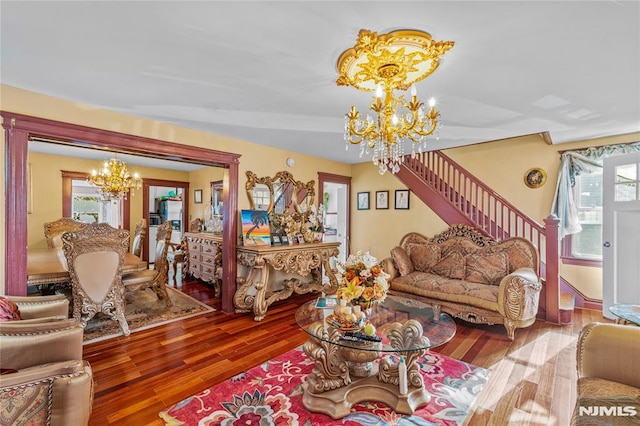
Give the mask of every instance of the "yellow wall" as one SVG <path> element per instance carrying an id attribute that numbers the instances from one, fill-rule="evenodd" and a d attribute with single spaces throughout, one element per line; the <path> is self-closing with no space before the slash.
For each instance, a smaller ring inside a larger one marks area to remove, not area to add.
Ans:
<path id="1" fill-rule="evenodd" d="M 406 232 L 417 231 L 429 236 L 446 229 L 446 224 L 412 195 L 409 210 L 394 210 L 393 205 L 394 189 L 406 189 L 390 173 L 380 176 L 370 161 L 353 166 L 216 135 L 104 110 L 0 84 L 0 109 L 8 111 L 168 141 L 241 154 L 239 176 L 239 209 L 247 209 L 249 205 L 244 189 L 245 171 L 252 170 L 259 176 L 271 175 L 280 170 L 289 170 L 299 181 L 317 180 L 317 171 L 352 177 L 352 194 L 351 251 L 368 251 L 380 258 L 384 258 Z M 547 145 L 540 137 L 532 136 L 505 140 L 446 150 L 446 154 L 481 179 L 524 212 L 541 222 L 550 212 L 559 163 L 559 151 L 598 145 L 639 141 L 640 133 L 559 145 Z M 574 285 L 589 297 L 600 298 L 596 293 L 601 291 L 601 269 L 561 265 L 561 272 Z M 531 167 L 541 167 L 547 171 L 547 182 L 542 188 L 530 189 L 524 185 L 523 174 Z M 390 209 L 386 210 L 375 210 L 375 194 L 376 190 L 389 190 Z M 359 211 L 355 208 L 357 192 L 369 191 L 371 196 L 371 210 Z M 192 182 L 191 191 L 199 184 L 205 185 L 210 177 L 194 173 L 187 178 Z M 288 156 L 295 158 L 296 164 L 292 169 L 287 167 L 285 161 Z M 0 232 L 0 243 L 4 247 L 5 231 L 3 226 Z M 0 259 L 0 276 L 4 276 L 5 263 Z M 0 181 L 4 186 L 5 172 L 3 163 Z M 4 212 L 5 202 L 3 197 L 1 207 Z M 209 197 L 203 192 L 205 200 Z"/>
<path id="2" fill-rule="evenodd" d="M 584 148 L 594 146 L 634 142 L 640 141 L 640 133 L 631 134 L 556 145 L 548 145 L 540 137 L 532 136 L 504 140 L 464 147 L 445 150 L 444 153 L 479 178 L 525 213 L 540 223 L 550 214 L 560 165 L 560 151 Z M 560 263 L 560 275 L 583 294 L 592 299 L 602 299 L 602 270 L 598 267 L 585 267 L 565 264 Z M 535 190 L 524 185 L 524 176 L 527 170 L 534 167 L 542 167 L 547 173 L 547 183 Z"/>
<path id="3" fill-rule="evenodd" d="M 93 160 L 29 152 L 29 161 L 31 168 L 33 195 L 33 204 L 32 213 L 27 215 L 28 223 L 28 248 L 41 248 L 46 247 L 43 227 L 44 223 L 56 220 L 62 216 L 62 183 L 61 170 L 80 172 L 88 172 L 98 167 L 100 163 Z M 131 170 L 139 173 L 143 178 L 151 178 L 181 181 L 189 181 L 189 173 L 179 171 L 136 166 L 128 166 Z M 130 205 L 130 223 L 132 228 L 142 219 L 142 190 L 138 190 L 129 195 Z"/>
<path id="4" fill-rule="evenodd" d="M 6 111 L 118 132 L 233 153 L 240 153 L 239 176 L 240 185 L 238 197 L 240 209 L 247 209 L 249 205 L 243 186 L 247 170 L 254 171 L 258 176 L 271 175 L 280 170 L 289 170 L 297 180 L 305 182 L 315 180 L 317 185 L 317 171 L 346 176 L 351 176 L 351 165 L 282 150 L 244 141 L 171 125 L 152 120 L 127 115 L 48 96 L 2 84 L 0 88 L 0 109 Z M 292 170 L 286 166 L 286 157 L 294 157 L 296 164 Z M 0 276 L 4 277 L 6 267 L 4 257 L 0 261 Z M 0 234 L 0 246 L 5 247 L 5 231 L 3 225 Z M 1 183 L 5 186 L 5 165 L 3 160 Z M 0 208 L 5 212 L 5 200 L 2 196 Z M 0 287 L 0 293 L 4 293 L 4 279 Z M 2 154 L 4 159 L 4 144 L 2 144 Z"/>
<path id="5" fill-rule="evenodd" d="M 389 256 L 390 250 L 398 244 L 402 236 L 409 232 L 420 232 L 427 236 L 431 236 L 447 228 L 446 224 L 430 209 L 411 193 L 409 203 L 409 210 L 394 210 L 394 191 L 400 189 L 407 189 L 395 176 L 388 172 L 381 176 L 377 168 L 370 161 L 352 166 L 351 211 L 351 252 L 368 251 L 378 259 L 382 259 Z M 389 191 L 389 209 L 383 210 L 375 210 L 376 191 Z M 357 210 L 357 192 L 370 192 L 370 210 Z"/>
<path id="6" fill-rule="evenodd" d="M 194 171 L 189 173 L 190 188 L 189 201 L 189 221 L 199 218 L 205 220 L 209 219 L 211 206 L 211 190 L 210 183 L 216 181 L 223 180 L 226 170 L 222 168 L 209 167 Z M 203 195 L 202 204 L 195 204 L 194 199 L 194 191 L 200 189 L 203 191 Z"/>

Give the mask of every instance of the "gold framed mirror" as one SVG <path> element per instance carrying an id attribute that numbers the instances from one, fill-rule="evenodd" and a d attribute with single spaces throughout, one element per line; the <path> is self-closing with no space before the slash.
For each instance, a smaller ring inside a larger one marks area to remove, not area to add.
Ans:
<path id="1" fill-rule="evenodd" d="M 287 171 L 279 171 L 273 176 L 258 177 L 253 171 L 246 171 L 247 180 L 245 187 L 251 210 L 265 210 L 270 213 L 304 213 L 309 212 L 311 207 L 315 201 L 315 180 L 304 183 L 300 181 L 296 181 L 291 173 Z"/>

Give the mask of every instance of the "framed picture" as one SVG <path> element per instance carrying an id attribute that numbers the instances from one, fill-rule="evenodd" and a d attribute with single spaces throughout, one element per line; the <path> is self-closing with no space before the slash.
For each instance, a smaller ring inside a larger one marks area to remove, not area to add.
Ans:
<path id="1" fill-rule="evenodd" d="M 203 191 L 201 189 L 197 189 L 195 190 L 194 191 L 194 203 L 197 204 L 202 204 Z"/>
<path id="2" fill-rule="evenodd" d="M 281 245 L 282 243 L 280 236 L 278 233 L 272 233 L 271 235 L 271 239 L 272 245 Z"/>
<path id="3" fill-rule="evenodd" d="M 543 169 L 539 168 L 531 168 L 525 173 L 524 177 L 524 181 L 526 185 L 530 188 L 538 188 L 544 185 L 546 181 L 546 173 Z"/>
<path id="4" fill-rule="evenodd" d="M 289 245 L 290 243 L 287 235 L 283 234 L 280 238 L 283 245 Z"/>
<path id="5" fill-rule="evenodd" d="M 396 190 L 395 193 L 395 208 L 396 210 L 403 209 L 409 209 L 409 195 L 410 191 L 408 190 Z"/>
<path id="6" fill-rule="evenodd" d="M 360 210 L 369 210 L 370 208 L 370 202 L 369 198 L 370 192 L 358 192 L 357 195 L 357 209 Z"/>
<path id="7" fill-rule="evenodd" d="M 296 242 L 299 244 L 303 244 L 305 243 L 304 238 L 302 234 L 303 233 L 297 233 L 295 234 Z"/>
<path id="8" fill-rule="evenodd" d="M 389 191 L 376 191 L 376 209 L 388 209 L 389 205 L 388 201 Z"/>
<path id="9" fill-rule="evenodd" d="M 241 210 L 241 218 L 243 242 L 243 246 L 251 246 L 262 245 L 271 246 L 271 235 L 268 215 L 267 211 L 257 210 Z"/>

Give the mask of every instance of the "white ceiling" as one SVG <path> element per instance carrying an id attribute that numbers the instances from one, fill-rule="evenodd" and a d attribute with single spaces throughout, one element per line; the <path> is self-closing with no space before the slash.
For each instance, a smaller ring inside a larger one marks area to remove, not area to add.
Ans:
<path id="1" fill-rule="evenodd" d="M 430 143 L 431 150 L 548 131 L 553 144 L 640 131 L 640 3 L 636 1 L 441 1 L 356 1 L 352 2 L 324 1 L 143 1 L 17 2 L 1 1 L 1 83 L 115 111 L 348 163 L 363 162 L 354 147 L 345 152 L 343 137 L 344 115 L 353 103 L 362 113 L 367 109 L 371 94 L 336 85 L 336 60 L 341 52 L 354 44 L 360 28 L 383 32 L 404 27 L 429 31 L 435 39 L 456 42 L 434 74 L 417 85 L 420 98 L 437 97 L 443 124 L 439 140 Z"/>

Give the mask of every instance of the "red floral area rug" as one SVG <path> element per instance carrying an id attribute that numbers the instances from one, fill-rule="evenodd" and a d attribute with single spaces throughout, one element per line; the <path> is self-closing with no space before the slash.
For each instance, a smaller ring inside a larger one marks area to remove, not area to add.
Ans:
<path id="1" fill-rule="evenodd" d="M 357 404 L 345 418 L 335 420 L 326 415 L 307 411 L 302 404 L 303 383 L 313 368 L 313 363 L 299 347 L 180 402 L 159 413 L 160 418 L 168 425 L 292 425 L 314 426 L 335 424 L 348 425 L 460 425 L 466 417 L 472 404 L 487 380 L 488 370 L 468 364 L 434 352 L 429 352 L 419 360 L 426 388 L 432 397 L 431 402 L 411 415 L 398 414 L 383 404 L 374 402 Z"/>

